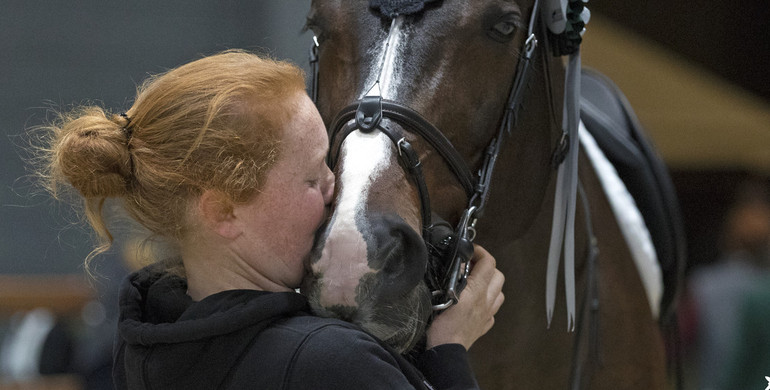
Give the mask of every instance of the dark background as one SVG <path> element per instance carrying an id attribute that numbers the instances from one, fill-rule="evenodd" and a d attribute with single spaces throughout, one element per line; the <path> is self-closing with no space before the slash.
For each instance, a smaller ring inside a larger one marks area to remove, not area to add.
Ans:
<path id="1" fill-rule="evenodd" d="M 79 104 L 94 102 L 116 112 L 129 108 L 137 85 L 149 74 L 161 72 L 198 58 L 230 48 L 243 48 L 294 60 L 304 66 L 311 37 L 301 32 L 310 1 L 301 0 L 236 1 L 232 0 L 202 1 L 177 0 L 120 2 L 99 0 L 53 1 L 0 0 L 0 273 L 67 273 L 82 272 L 82 262 L 93 246 L 89 233 L 69 207 L 52 200 L 34 184 L 34 180 L 23 160 L 26 156 L 25 146 L 30 138 L 25 131 L 52 118 L 49 110 L 65 110 Z"/>
<path id="2" fill-rule="evenodd" d="M 36 186 L 24 158 L 29 129 L 44 123 L 51 111 L 93 101 L 117 112 L 129 107 L 136 87 L 146 76 L 228 48 L 243 48 L 271 53 L 304 66 L 311 35 L 301 31 L 310 0 L 214 1 L 185 1 L 181 0 L 114 2 L 99 0 L 82 0 L 77 2 L 0 0 L 0 184 L 0 273 L 82 273 L 82 262 L 92 246 L 88 231 L 69 208 L 52 200 Z M 770 15 L 770 7 L 762 0 L 679 2 L 660 0 L 625 2 L 596 0 L 588 4 L 592 12 L 611 19 L 677 52 L 766 99 L 770 99 L 770 34 L 765 27 Z M 745 179 L 757 174 L 738 167 L 704 170 L 671 168 L 686 219 L 692 263 L 712 261 L 715 256 L 715 240 L 723 214 L 734 195 L 735 188 Z"/>
<path id="3" fill-rule="evenodd" d="M 702 65 L 729 80 L 765 98 L 770 100 L 770 31 L 767 26 L 770 19 L 770 4 L 765 0 L 739 0 L 725 1 L 707 0 L 685 1 L 657 0 L 631 1 L 614 1 L 598 0 L 587 3 L 590 10 L 622 24 L 626 27 L 671 49 L 694 62 Z"/>

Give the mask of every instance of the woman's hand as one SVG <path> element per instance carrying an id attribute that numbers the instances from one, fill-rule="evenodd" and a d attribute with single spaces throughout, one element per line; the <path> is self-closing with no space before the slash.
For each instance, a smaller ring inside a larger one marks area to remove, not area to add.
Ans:
<path id="1" fill-rule="evenodd" d="M 467 280 L 467 285 L 461 294 L 458 303 L 447 309 L 436 317 L 427 332 L 427 349 L 443 344 L 456 343 L 463 345 L 467 349 L 479 338 L 491 329 L 494 323 L 494 316 L 502 305 L 504 298 L 502 291 L 504 276 L 496 267 L 495 259 L 482 247 L 475 245 L 472 261 L 472 271 Z"/>

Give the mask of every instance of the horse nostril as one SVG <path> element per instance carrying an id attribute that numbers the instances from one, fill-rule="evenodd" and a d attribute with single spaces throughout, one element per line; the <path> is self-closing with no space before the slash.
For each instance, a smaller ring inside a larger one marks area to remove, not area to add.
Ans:
<path id="1" fill-rule="evenodd" d="M 396 214 L 390 214 L 371 219 L 371 231 L 373 240 L 367 244 L 367 255 L 370 267 L 379 270 L 378 275 L 384 287 L 380 293 L 383 298 L 400 296 L 414 289 L 417 284 L 423 280 L 427 264 L 428 254 L 421 236 Z"/>

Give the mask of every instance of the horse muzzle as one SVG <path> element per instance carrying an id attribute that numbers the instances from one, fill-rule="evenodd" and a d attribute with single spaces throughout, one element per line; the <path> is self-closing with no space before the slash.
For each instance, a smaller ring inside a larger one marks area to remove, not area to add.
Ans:
<path id="1" fill-rule="evenodd" d="M 358 324 L 399 350 L 408 350 L 421 338 L 432 311 L 430 293 L 423 279 L 428 261 L 428 253 L 422 237 L 396 213 L 366 215 L 353 224 L 333 219 L 319 240 L 314 257 L 309 264 L 310 272 L 303 285 L 303 292 L 307 295 L 313 311 L 319 315 L 338 318 Z"/>

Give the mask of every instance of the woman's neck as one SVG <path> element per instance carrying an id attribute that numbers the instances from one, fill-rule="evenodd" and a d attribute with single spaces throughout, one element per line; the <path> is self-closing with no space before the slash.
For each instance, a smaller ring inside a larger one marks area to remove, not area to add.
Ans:
<path id="1" fill-rule="evenodd" d="M 265 277 L 258 272 L 227 246 L 217 246 L 213 247 L 198 244 L 183 245 L 182 254 L 188 285 L 188 295 L 196 301 L 200 300 L 208 296 L 222 291 L 238 289 L 246 289 L 266 291 L 292 291 L 292 289 L 274 282 Z"/>

